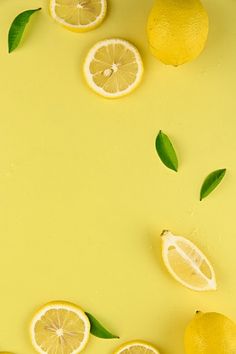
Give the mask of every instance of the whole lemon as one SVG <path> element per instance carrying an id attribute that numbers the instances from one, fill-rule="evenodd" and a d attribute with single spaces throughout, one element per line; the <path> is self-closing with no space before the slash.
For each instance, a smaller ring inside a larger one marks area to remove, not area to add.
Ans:
<path id="1" fill-rule="evenodd" d="M 197 312 L 193 320 L 189 324 L 186 329 L 185 336 L 185 350 L 186 354 L 236 354 L 236 325 L 229 319 L 223 315 L 218 313 L 207 313 Z"/>
<path id="2" fill-rule="evenodd" d="M 208 14 L 199 0 L 156 0 L 148 19 L 147 30 L 150 48 L 153 55 L 161 61 L 166 64 L 177 66 L 195 59 L 202 51 L 204 49 L 208 34 L 209 25 Z"/>

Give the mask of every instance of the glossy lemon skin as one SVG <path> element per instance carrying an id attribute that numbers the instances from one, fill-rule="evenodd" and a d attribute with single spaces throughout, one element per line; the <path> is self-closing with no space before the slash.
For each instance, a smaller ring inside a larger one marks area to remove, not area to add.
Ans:
<path id="1" fill-rule="evenodd" d="M 186 354 L 236 354 L 236 325 L 229 319 L 225 316 L 221 314 L 217 313 L 205 313 L 198 312 L 193 319 L 186 328 L 184 341 Z"/>
<path id="2" fill-rule="evenodd" d="M 209 28 L 209 21 L 207 12 L 199 0 L 156 0 L 154 5 L 149 15 L 147 26 L 147 31 L 150 49 L 153 55 L 163 63 L 175 66 L 191 61 L 197 57 L 203 50 L 207 40 Z"/>

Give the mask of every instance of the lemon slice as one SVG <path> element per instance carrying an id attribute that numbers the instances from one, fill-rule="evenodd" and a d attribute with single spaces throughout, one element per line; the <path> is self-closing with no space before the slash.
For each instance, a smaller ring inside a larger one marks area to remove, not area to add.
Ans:
<path id="1" fill-rule="evenodd" d="M 179 282 L 183 285 L 193 290 L 197 291 L 201 291 L 216 290 L 216 280 L 214 271 L 212 266 L 204 254 L 191 242 L 185 238 L 180 236 L 176 236 L 167 230 L 162 233 L 162 239 L 163 243 L 162 248 L 162 254 L 164 262 L 168 270 L 173 277 Z"/>
<path id="2" fill-rule="evenodd" d="M 44 354 L 73 354 L 80 353 L 84 348 L 88 340 L 90 331 L 90 323 L 85 313 L 80 308 L 73 304 L 65 302 L 58 301 L 56 302 L 52 302 L 43 306 L 35 315 L 31 323 L 30 332 L 33 345 L 37 352 Z"/>
<path id="3" fill-rule="evenodd" d="M 125 40 L 121 39 L 109 39 L 107 40 L 101 41 L 92 47 L 85 60 L 84 67 L 84 72 L 87 83 L 95 92 L 105 97 L 111 98 L 115 98 L 126 95 L 134 90 L 140 82 L 143 74 L 143 66 L 141 57 L 137 49 L 132 44 Z"/>
<path id="4" fill-rule="evenodd" d="M 130 342 L 123 345 L 117 350 L 116 350 L 114 354 L 159 354 L 159 351 L 153 346 L 152 345 L 142 341 L 132 341 L 134 342 Z"/>
<path id="5" fill-rule="evenodd" d="M 99 26 L 104 19 L 106 14 L 107 8 L 107 4 L 106 0 L 51 0 L 50 5 L 50 12 L 52 17 L 58 22 L 68 29 L 77 32 L 83 32 L 91 30 Z"/>

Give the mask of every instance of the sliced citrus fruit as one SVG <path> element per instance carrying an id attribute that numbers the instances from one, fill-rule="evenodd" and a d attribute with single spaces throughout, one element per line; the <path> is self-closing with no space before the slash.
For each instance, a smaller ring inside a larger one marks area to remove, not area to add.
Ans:
<path id="1" fill-rule="evenodd" d="M 136 47 L 127 41 L 122 39 L 108 39 L 99 42 L 91 48 L 85 60 L 84 67 L 84 72 L 87 83 L 95 92 L 105 97 L 111 98 L 115 98 L 126 95 L 134 90 L 140 82 L 143 74 L 143 66 L 141 57 Z"/>
<path id="2" fill-rule="evenodd" d="M 159 354 L 159 351 L 152 345 L 148 343 L 141 341 L 131 341 L 133 342 L 126 343 L 116 350 L 114 354 Z"/>
<path id="3" fill-rule="evenodd" d="M 57 22 L 61 24 L 68 29 L 77 32 L 83 32 L 91 30 L 99 26 L 104 19 L 106 14 L 107 8 L 107 0 L 50 0 L 50 11 L 51 15 Z"/>
<path id="4" fill-rule="evenodd" d="M 90 331 L 90 323 L 85 313 L 77 306 L 73 304 L 61 301 L 55 301 L 57 302 L 52 302 L 45 305 L 36 313 L 31 323 L 30 332 L 32 343 L 37 352 L 44 354 L 73 354 L 80 353 L 84 348 L 88 340 Z"/>
<path id="5" fill-rule="evenodd" d="M 216 290 L 216 282 L 215 273 L 213 268 L 206 256 L 191 242 L 185 238 L 181 236 L 176 236 L 167 230 L 162 233 L 162 254 L 164 262 L 168 270 L 173 277 L 183 285 L 193 290 L 197 291 L 201 291 Z"/>

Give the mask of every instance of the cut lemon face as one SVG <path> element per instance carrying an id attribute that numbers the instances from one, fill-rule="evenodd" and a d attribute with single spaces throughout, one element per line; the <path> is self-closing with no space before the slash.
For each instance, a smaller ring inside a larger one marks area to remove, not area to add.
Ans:
<path id="1" fill-rule="evenodd" d="M 168 270 L 173 277 L 179 282 L 186 287 L 196 291 L 201 291 L 216 290 L 216 280 L 214 270 L 212 266 L 206 256 L 191 242 L 185 238 L 180 236 L 176 236 L 167 230 L 162 233 L 162 254 L 164 262 Z"/>
<path id="2" fill-rule="evenodd" d="M 85 313 L 80 308 L 73 304 L 65 302 L 57 301 L 44 305 L 35 315 L 31 323 L 30 332 L 32 343 L 37 352 L 44 354 L 73 354 L 80 353 L 84 348 L 88 340 L 90 331 L 90 323 Z"/>
<path id="3" fill-rule="evenodd" d="M 52 17 L 59 23 L 68 29 L 77 32 L 83 32 L 91 30 L 99 26 L 104 19 L 106 14 L 107 8 L 107 0 L 50 0 L 50 12 Z"/>
<path id="4" fill-rule="evenodd" d="M 131 92 L 137 87 L 141 80 L 143 72 L 143 66 L 141 57 L 137 49 L 130 43 L 121 39 L 108 39 L 97 43 L 89 52 L 85 60 L 84 67 L 84 72 L 87 83 L 95 92 L 102 96 L 109 98 L 117 98 L 128 94 Z"/>
<path id="5" fill-rule="evenodd" d="M 134 342 L 130 342 L 123 345 L 117 350 L 116 350 L 114 354 L 160 354 L 158 350 L 155 347 L 148 343 L 141 341 L 132 341 Z"/>

